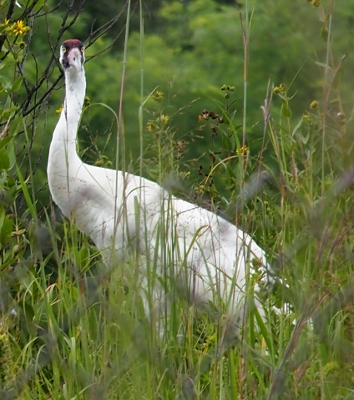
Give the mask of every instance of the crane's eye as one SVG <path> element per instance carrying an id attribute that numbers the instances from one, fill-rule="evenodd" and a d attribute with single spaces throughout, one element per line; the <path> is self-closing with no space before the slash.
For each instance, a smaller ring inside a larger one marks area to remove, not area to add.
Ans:
<path id="1" fill-rule="evenodd" d="M 85 51 L 85 47 L 83 47 L 85 46 L 81 47 L 81 52 L 83 53 Z"/>
<path id="2" fill-rule="evenodd" d="M 67 49 L 66 48 L 65 46 L 61 46 L 61 49 L 62 53 L 65 53 Z"/>

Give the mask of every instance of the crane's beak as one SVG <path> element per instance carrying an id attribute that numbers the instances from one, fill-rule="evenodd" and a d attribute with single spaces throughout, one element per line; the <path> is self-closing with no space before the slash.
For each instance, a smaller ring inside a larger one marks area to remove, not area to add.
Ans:
<path id="1" fill-rule="evenodd" d="M 72 48 L 62 54 L 61 61 L 61 63 L 64 68 L 64 70 L 67 70 L 71 68 L 75 68 L 77 71 L 81 71 L 85 60 L 83 52 L 80 49 L 76 48 Z"/>

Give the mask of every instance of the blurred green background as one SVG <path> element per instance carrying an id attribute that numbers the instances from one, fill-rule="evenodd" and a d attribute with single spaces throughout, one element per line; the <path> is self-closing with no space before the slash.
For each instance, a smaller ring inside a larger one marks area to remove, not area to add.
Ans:
<path id="1" fill-rule="evenodd" d="M 164 92 L 160 102 L 149 99 L 144 108 L 144 152 L 153 146 L 157 134 L 147 128 L 149 121 L 153 123 L 162 114 L 168 117 L 168 129 L 175 143 L 183 139 L 183 154 L 181 166 L 188 187 L 198 181 L 200 165 L 206 172 L 209 167 L 209 149 L 224 151 L 221 135 L 212 139 L 211 129 L 200 130 L 199 114 L 205 109 L 220 113 L 226 102 L 220 89 L 223 84 L 236 86 L 230 100 L 236 100 L 232 107 L 234 112 L 233 125 L 242 125 L 244 86 L 244 49 L 239 15 L 243 8 L 242 1 L 187 0 L 183 1 L 144 1 L 144 34 L 143 38 L 144 100 L 155 90 Z M 323 98 L 323 61 L 326 56 L 326 36 L 328 22 L 320 9 L 305 1 L 263 0 L 249 2 L 250 36 L 247 88 L 247 114 L 246 140 L 251 154 L 256 154 L 262 146 L 264 126 L 261 107 L 264 103 L 268 86 L 285 84 L 288 89 L 288 96 L 296 96 L 290 104 L 292 115 L 291 123 L 296 125 L 313 100 Z M 102 26 L 115 15 L 120 15 L 115 25 L 92 45 L 87 47 L 86 56 L 87 94 L 92 104 L 104 103 L 117 112 L 119 107 L 126 17 L 125 1 L 99 1 L 87 0 L 75 23 L 64 33 L 63 38 L 77 37 L 84 41 L 91 31 Z M 134 172 L 138 172 L 139 140 L 138 114 L 141 99 L 139 11 L 138 3 L 133 1 L 129 35 L 123 105 L 126 163 Z M 341 81 L 341 106 L 347 117 L 347 123 L 350 128 L 353 103 L 353 58 L 349 51 L 353 48 L 353 30 L 354 0 L 337 3 L 333 17 L 333 57 L 335 65 L 346 54 L 345 61 L 338 77 Z M 31 127 L 32 144 L 30 154 L 36 168 L 33 181 L 40 203 L 48 203 L 48 192 L 46 186 L 46 160 L 52 132 L 58 118 L 56 110 L 60 108 L 64 95 L 63 78 L 41 105 L 37 126 Z M 85 112 L 80 133 L 80 150 L 85 150 L 84 161 L 100 163 L 103 154 L 115 164 L 117 137 L 115 117 L 107 108 L 95 104 Z M 34 18 L 33 37 L 29 47 L 24 72 L 29 85 L 35 85 L 52 53 L 51 46 L 55 41 L 68 5 L 64 0 L 48 15 Z M 59 66 L 55 66 L 48 71 L 38 94 L 46 92 L 50 83 L 60 76 Z M 270 166 L 273 162 L 273 155 L 265 143 L 265 159 Z M 45 10 L 49 10 L 57 4 L 51 0 L 44 3 Z M 113 42 L 112 48 L 90 59 Z M 81 6 L 75 1 L 72 14 Z M 274 102 L 280 106 L 282 100 L 274 98 Z M 338 112 L 333 105 L 333 119 Z M 28 115 L 28 127 L 32 118 Z"/>

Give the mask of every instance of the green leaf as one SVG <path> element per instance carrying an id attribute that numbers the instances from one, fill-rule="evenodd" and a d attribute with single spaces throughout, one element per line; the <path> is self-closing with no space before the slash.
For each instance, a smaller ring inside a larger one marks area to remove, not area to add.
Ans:
<path id="1" fill-rule="evenodd" d="M 15 112 L 17 111 L 18 107 L 9 107 L 11 108 L 4 109 L 3 113 L 2 113 L 1 117 L 3 120 L 7 120 L 14 115 Z"/>
<path id="2" fill-rule="evenodd" d="M 5 246 L 9 241 L 11 237 L 13 226 L 13 220 L 9 218 L 9 217 L 5 215 L 1 228 L 0 233 L 0 242 L 2 246 Z"/>
<path id="3" fill-rule="evenodd" d="M 89 249 L 84 246 L 79 250 L 78 255 L 78 260 L 77 260 L 82 270 L 83 269 L 89 264 L 90 254 Z"/>
<path id="4" fill-rule="evenodd" d="M 335 89 L 338 89 L 342 81 L 344 73 L 344 68 L 343 64 L 341 64 L 336 71 L 333 79 L 332 84 Z"/>
<path id="5" fill-rule="evenodd" d="M 17 92 L 21 86 L 23 79 L 23 77 L 21 76 L 15 80 L 12 85 L 11 91 L 13 92 Z"/>
<path id="6" fill-rule="evenodd" d="M 0 210 L 0 231 L 3 224 L 3 222 L 5 218 L 5 212 L 4 208 L 1 207 Z"/>
<path id="7" fill-rule="evenodd" d="M 7 181 L 7 174 L 0 174 L 0 191 L 2 191 L 6 185 Z"/>
<path id="8" fill-rule="evenodd" d="M 283 101 L 281 108 L 281 110 L 283 114 L 286 118 L 291 118 L 292 114 L 292 112 L 290 108 L 289 104 Z"/>
<path id="9" fill-rule="evenodd" d="M 15 162 L 15 154 L 14 149 L 13 136 L 12 135 L 8 135 L 0 141 L 0 165 L 1 169 L 6 170 L 11 169 Z"/>
<path id="10" fill-rule="evenodd" d="M 12 139 L 13 141 L 13 137 L 11 136 L 8 136 L 4 137 L 4 138 L 0 140 L 0 150 L 4 148 Z"/>
<path id="11" fill-rule="evenodd" d="M 294 137 L 294 136 L 300 128 L 302 125 L 303 119 L 302 117 L 298 123 L 297 123 L 292 132 L 292 137 Z"/>
<path id="12" fill-rule="evenodd" d="M 6 149 L 2 149 L 0 152 L 0 169 L 5 170 L 9 169 L 10 165 L 10 160 L 8 155 Z"/>
<path id="13" fill-rule="evenodd" d="M 14 147 L 14 142 L 12 141 L 10 141 L 6 148 L 7 155 L 9 160 L 9 165 L 8 169 L 11 169 L 14 165 L 16 161 L 16 159 Z"/>
<path id="14" fill-rule="evenodd" d="M 310 137 L 310 134 L 309 133 L 305 136 L 300 133 L 298 135 L 303 144 L 306 145 Z"/>
<path id="15" fill-rule="evenodd" d="M 22 116 L 18 116 L 14 118 L 11 121 L 9 128 L 9 135 L 14 135 L 19 132 L 18 131 L 19 125 L 24 123 L 24 120 Z"/>

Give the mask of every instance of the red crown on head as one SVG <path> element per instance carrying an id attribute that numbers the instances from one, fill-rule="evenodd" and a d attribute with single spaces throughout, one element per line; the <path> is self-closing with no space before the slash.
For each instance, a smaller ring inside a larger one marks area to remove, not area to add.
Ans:
<path id="1" fill-rule="evenodd" d="M 65 41 L 64 41 L 62 45 L 68 48 L 80 48 L 84 47 L 84 45 L 80 40 L 76 39 L 69 39 Z"/>

